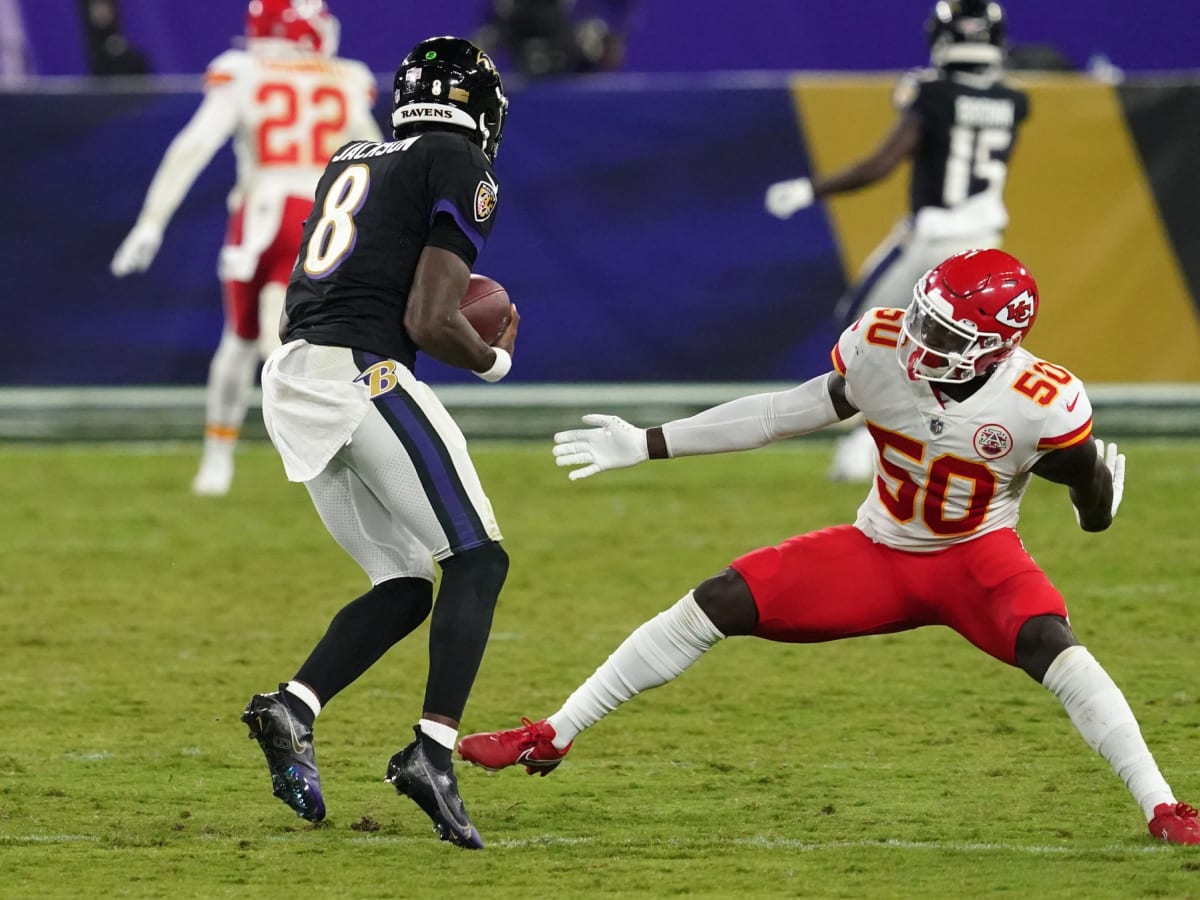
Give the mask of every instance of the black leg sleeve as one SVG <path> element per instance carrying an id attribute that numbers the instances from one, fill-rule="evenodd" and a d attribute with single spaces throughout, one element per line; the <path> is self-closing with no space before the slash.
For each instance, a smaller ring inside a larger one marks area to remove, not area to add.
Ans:
<path id="1" fill-rule="evenodd" d="M 340 610 L 331 622 L 326 632 L 297 673 L 294 679 L 310 686 L 323 705 L 359 677 L 389 649 L 421 624 L 429 615 L 432 604 L 432 583 L 422 578 L 397 578 L 379 584 Z"/>
<path id="2" fill-rule="evenodd" d="M 507 574 L 509 562 L 507 554 L 498 543 L 490 543 L 442 562 L 442 579 L 431 621 L 429 653 L 430 664 L 423 709 L 425 713 L 444 716 L 456 722 L 460 721 L 489 637 L 495 605 Z"/>

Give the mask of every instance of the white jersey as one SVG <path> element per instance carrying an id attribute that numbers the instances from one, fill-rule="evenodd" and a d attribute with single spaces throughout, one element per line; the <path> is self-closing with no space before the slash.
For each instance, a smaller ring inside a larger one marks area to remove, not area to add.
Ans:
<path id="1" fill-rule="evenodd" d="M 173 139 L 149 189 L 139 220 L 164 230 L 192 183 L 222 145 L 232 138 L 237 160 L 237 180 L 229 196 L 229 210 L 245 209 L 243 245 L 250 251 L 236 268 L 252 268 L 257 256 L 252 251 L 267 246 L 277 230 L 287 197 L 311 198 L 325 164 L 337 148 L 353 139 L 379 140 L 381 131 L 372 114 L 377 85 L 373 74 L 360 62 L 313 53 L 281 40 L 254 40 L 244 49 L 230 49 L 211 62 L 204 76 L 204 100 L 185 128 Z"/>
<path id="2" fill-rule="evenodd" d="M 1038 359 L 1020 347 L 999 366 L 987 383 L 963 403 L 954 402 L 929 381 L 910 381 L 901 370 L 896 351 L 904 309 L 871 309 L 842 335 L 832 353 L 835 369 L 846 378 L 847 397 L 862 413 L 878 448 L 873 489 L 859 509 L 855 525 L 874 541 L 908 551 L 931 551 L 1018 524 L 1019 505 L 1036 462 L 1049 451 L 1069 447 L 1091 438 L 1093 412 L 1082 382 L 1064 368 Z"/>
<path id="3" fill-rule="evenodd" d="M 372 117 L 377 82 L 367 67 L 360 62 L 307 52 L 266 53 L 232 49 L 220 55 L 209 66 L 204 77 L 206 101 L 224 106 L 226 119 L 233 122 L 234 149 L 237 157 L 237 191 L 258 190 L 265 186 L 282 193 L 311 198 L 315 185 L 333 152 L 352 139 L 379 140 L 379 130 Z"/>

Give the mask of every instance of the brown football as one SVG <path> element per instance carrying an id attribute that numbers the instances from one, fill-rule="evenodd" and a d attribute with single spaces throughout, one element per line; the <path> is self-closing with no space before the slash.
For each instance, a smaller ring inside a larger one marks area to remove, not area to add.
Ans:
<path id="1" fill-rule="evenodd" d="M 490 346 L 495 343 L 508 325 L 512 314 L 512 304 L 506 289 L 495 280 L 483 275 L 472 274 L 465 294 L 460 303 L 460 310 L 483 340 Z"/>

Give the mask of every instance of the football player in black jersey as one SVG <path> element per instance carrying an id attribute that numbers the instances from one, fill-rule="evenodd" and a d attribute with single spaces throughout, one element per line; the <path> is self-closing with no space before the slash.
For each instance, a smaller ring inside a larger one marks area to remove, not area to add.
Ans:
<path id="1" fill-rule="evenodd" d="M 832 174 L 793 179 L 770 185 L 764 201 L 769 213 L 783 219 L 829 195 L 857 190 L 886 178 L 903 160 L 911 160 L 910 212 L 869 256 L 858 278 L 836 305 L 835 316 L 839 329 L 871 307 L 907 307 L 913 287 L 923 273 L 961 249 L 1000 247 L 1008 218 L 1002 195 L 1019 126 L 1029 113 L 1028 95 L 1004 82 L 1005 16 L 1000 4 L 986 0 L 939 0 L 925 24 L 933 68 L 908 73 L 898 83 L 893 99 L 899 113 L 891 130 L 870 155 Z M 840 441 L 830 475 L 836 480 L 867 480 L 873 476 L 874 443 L 863 426 Z"/>
<path id="2" fill-rule="evenodd" d="M 264 420 L 290 480 L 304 483 L 328 531 L 371 579 L 370 589 L 340 610 L 295 676 L 276 692 L 253 695 L 242 717 L 265 753 L 275 795 L 307 821 L 320 821 L 326 813 L 313 746 L 312 723 L 325 705 L 431 614 L 426 690 L 414 741 L 390 759 L 385 778 L 429 814 L 441 838 L 471 850 L 484 846 L 459 797 L 450 757 L 460 720 L 488 639 L 494 608 L 509 567 L 499 528 L 458 427 L 429 387 L 413 375 L 418 351 L 496 382 L 510 369 L 519 316 L 489 347 L 458 310 L 473 266 L 491 231 L 500 193 L 493 166 L 508 108 L 498 73 L 489 57 L 463 38 L 439 37 L 421 42 L 404 58 L 394 78 L 392 142 L 351 142 L 334 153 L 319 182 L 287 293 L 280 348 L 265 362 L 262 379 Z M 433 603 L 434 562 L 442 567 L 437 602 Z"/>

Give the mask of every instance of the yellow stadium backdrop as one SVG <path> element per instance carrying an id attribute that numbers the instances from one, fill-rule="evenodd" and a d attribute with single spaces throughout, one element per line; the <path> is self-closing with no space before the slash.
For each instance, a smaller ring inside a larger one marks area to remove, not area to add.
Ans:
<path id="1" fill-rule="evenodd" d="M 1030 92 L 1032 112 L 1015 148 L 1006 195 L 1011 219 L 1003 247 L 1028 264 L 1042 288 L 1043 304 L 1028 349 L 1067 366 L 1091 383 L 1200 382 L 1200 321 L 1113 88 L 1076 76 L 1014 79 Z M 830 172 L 866 154 L 884 135 L 897 114 L 890 103 L 894 77 L 826 78 L 803 76 L 794 81 L 793 96 L 816 172 Z M 852 279 L 870 252 L 907 208 L 907 165 L 880 185 L 832 199 L 828 206 L 847 276 Z"/>

